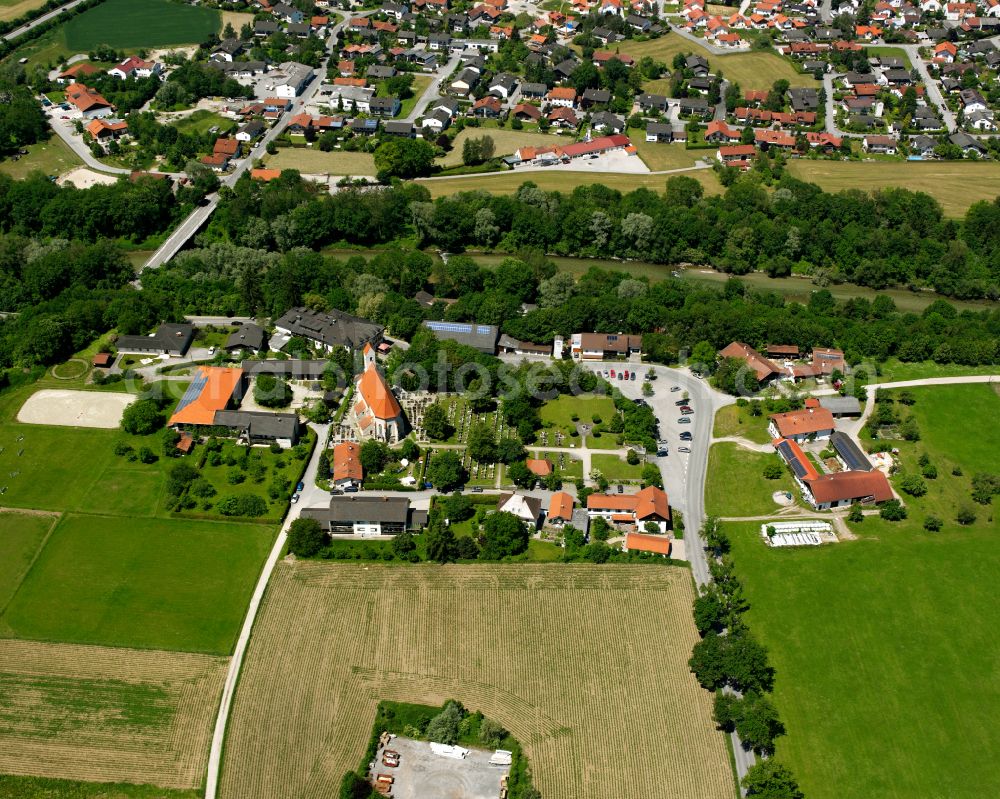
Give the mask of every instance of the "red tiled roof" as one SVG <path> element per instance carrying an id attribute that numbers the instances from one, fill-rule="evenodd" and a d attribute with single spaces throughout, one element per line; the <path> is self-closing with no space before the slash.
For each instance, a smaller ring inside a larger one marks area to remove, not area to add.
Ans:
<path id="1" fill-rule="evenodd" d="M 548 459 L 529 459 L 525 459 L 525 465 L 532 474 L 543 477 L 550 475 L 553 471 L 553 465 Z"/>
<path id="2" fill-rule="evenodd" d="M 806 482 L 817 504 L 831 503 L 848 500 L 862 500 L 871 498 L 876 502 L 882 502 L 893 498 L 892 488 L 882 471 L 874 470 L 869 472 L 859 471 L 852 471 L 821 475 Z"/>
<path id="3" fill-rule="evenodd" d="M 560 520 L 569 521 L 572 517 L 574 502 L 573 498 L 570 494 L 561 491 L 553 494 L 550 503 L 548 514 L 548 520 Z"/>
<path id="4" fill-rule="evenodd" d="M 774 423 L 780 435 L 785 438 L 796 436 L 808 435 L 834 429 L 834 420 L 832 414 L 828 409 L 820 407 L 815 409 L 811 408 L 783 413 L 772 414 L 770 418 Z"/>
<path id="5" fill-rule="evenodd" d="M 366 405 L 378 419 L 389 420 L 399 417 L 402 413 L 401 407 L 381 374 L 375 366 L 370 365 L 358 381 L 358 390 Z"/>
<path id="6" fill-rule="evenodd" d="M 232 368 L 200 366 L 195 374 L 194 379 L 177 406 L 168 423 L 171 426 L 179 424 L 213 425 L 216 411 L 223 410 L 227 407 L 244 374 L 242 369 Z"/>
<path id="7" fill-rule="evenodd" d="M 363 477 L 363 469 L 359 458 L 360 454 L 360 445 L 354 442 L 341 442 L 333 447 L 333 481 L 350 480 L 362 481 Z"/>
<path id="8" fill-rule="evenodd" d="M 733 342 L 718 353 L 721 358 L 734 358 L 746 361 L 748 366 L 754 371 L 758 382 L 762 381 L 781 371 L 778 366 L 745 343 L 739 342 Z M 752 146 L 746 145 L 752 150 Z"/>
<path id="9" fill-rule="evenodd" d="M 664 536 L 633 533 L 626 533 L 625 548 L 630 551 L 642 551 L 665 555 L 669 555 L 671 551 L 671 540 Z"/>

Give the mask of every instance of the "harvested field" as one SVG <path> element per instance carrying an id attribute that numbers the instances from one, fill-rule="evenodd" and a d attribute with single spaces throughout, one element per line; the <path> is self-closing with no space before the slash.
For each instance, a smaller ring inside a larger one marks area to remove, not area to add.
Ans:
<path id="1" fill-rule="evenodd" d="M 21 423 L 113 429 L 119 426 L 124 409 L 137 398 L 133 394 L 55 389 L 43 389 L 31 395 L 18 412 L 17 418 Z"/>
<path id="2" fill-rule="evenodd" d="M 0 21 L 9 21 L 17 18 L 44 5 L 45 0 L 0 0 Z"/>
<path id="3" fill-rule="evenodd" d="M 241 675 L 225 749 L 221 789 L 223 799 L 305 799 L 335 795 L 343 772 L 359 766 L 380 698 L 436 705 L 451 697 L 501 723 L 524 745 L 540 793 L 548 799 L 640 799 L 651 795 L 689 799 L 732 797 L 734 788 L 723 736 L 716 732 L 711 717 L 711 695 L 699 688 L 686 665 L 696 634 L 691 619 L 692 582 L 688 571 L 671 567 L 533 565 L 384 567 L 282 562 L 272 578 Z"/>
<path id="4" fill-rule="evenodd" d="M 5 640 L 0 640 L 0 772 L 90 781 L 128 781 L 158 784 L 167 788 L 193 788 L 201 785 L 207 760 L 210 733 L 228 659 L 211 656 Z"/>

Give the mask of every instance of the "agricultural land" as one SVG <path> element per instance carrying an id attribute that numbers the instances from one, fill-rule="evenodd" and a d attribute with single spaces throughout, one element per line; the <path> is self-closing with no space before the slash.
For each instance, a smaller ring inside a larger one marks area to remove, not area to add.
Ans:
<path id="1" fill-rule="evenodd" d="M 552 799 L 647 796 L 651 782 L 664 797 L 731 797 L 733 789 L 722 738 L 712 730 L 710 699 L 689 677 L 686 662 L 696 635 L 688 613 L 693 590 L 687 572 L 669 567 L 597 567 L 556 565 L 379 567 L 279 563 L 254 633 L 235 702 L 223 768 L 221 797 L 329 796 L 346 770 L 354 768 L 363 753 L 379 699 L 438 704 L 451 697 L 499 722 L 522 743 L 542 795 Z M 307 679 L 284 680 L 291 671 L 309 675 Z"/>
<path id="2" fill-rule="evenodd" d="M 775 700 L 788 731 L 778 744 L 780 758 L 794 769 L 805 795 L 813 799 L 859 799 L 876 795 L 893 799 L 918 796 L 981 797 L 1000 792 L 996 770 L 981 754 L 992 749 L 994 719 L 1000 707 L 989 687 L 1000 650 L 991 631 L 997 622 L 997 608 L 991 587 L 1000 562 L 995 545 L 998 523 L 994 505 L 975 503 L 970 497 L 972 475 L 1000 472 L 1000 433 L 994 424 L 977 424 L 973 435 L 969 420 L 995 419 L 1000 410 L 1000 399 L 994 386 L 982 384 L 907 388 L 914 404 L 902 407 L 915 418 L 921 435 L 918 441 L 893 440 L 899 451 L 900 472 L 891 479 L 898 491 L 903 474 L 919 473 L 921 455 L 938 470 L 936 478 L 926 480 L 926 494 L 918 497 L 903 494 L 909 517 L 892 523 L 874 515 L 850 526 L 857 539 L 828 546 L 781 550 L 763 546 L 759 523 L 727 523 L 735 561 L 750 603 L 749 622 L 768 648 L 777 673 Z M 940 532 L 926 532 L 924 522 L 932 514 L 944 522 Z M 956 522 L 957 511 L 970 508 L 975 521 Z"/>

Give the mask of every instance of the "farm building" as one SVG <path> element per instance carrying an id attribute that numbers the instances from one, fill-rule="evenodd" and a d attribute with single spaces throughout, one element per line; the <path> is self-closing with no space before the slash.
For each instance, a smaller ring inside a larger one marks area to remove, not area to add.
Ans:
<path id="1" fill-rule="evenodd" d="M 290 414 L 228 410 L 220 410 L 215 413 L 214 425 L 228 428 L 233 431 L 240 442 L 252 445 L 276 443 L 285 448 L 290 448 L 298 442 L 300 424 L 297 414 Z"/>
<path id="2" fill-rule="evenodd" d="M 234 368 L 200 366 L 179 402 L 168 422 L 169 426 L 186 425 L 211 426 L 215 424 L 215 414 L 219 411 L 238 407 L 246 388 L 245 374 L 242 369 Z"/>
<path id="3" fill-rule="evenodd" d="M 831 412 L 835 418 L 850 416 L 859 416 L 862 410 L 860 402 L 856 397 L 848 396 L 824 396 L 819 399 L 819 406 Z"/>
<path id="4" fill-rule="evenodd" d="M 656 524 L 661 532 L 666 532 L 671 522 L 671 516 L 667 494 L 661 489 L 651 486 L 632 494 L 591 494 L 587 499 L 587 511 L 591 518 L 599 517 L 618 525 L 638 527 L 650 522 Z"/>
<path id="5" fill-rule="evenodd" d="M 831 444 L 843 468 L 848 471 L 871 471 L 875 468 L 862 449 L 851 437 L 840 431 L 835 431 L 831 437 Z"/>
<path id="6" fill-rule="evenodd" d="M 811 505 L 818 510 L 822 510 L 846 506 L 855 502 L 866 503 L 878 503 L 893 499 L 893 493 L 888 480 L 881 471 L 874 470 L 869 472 L 859 471 L 850 471 L 821 475 L 805 482 L 808 490 L 804 495 Z"/>
<path id="7" fill-rule="evenodd" d="M 783 438 L 801 442 L 808 440 L 829 438 L 834 431 L 834 421 L 833 416 L 829 410 L 821 408 L 810 408 L 771 415 L 768 430 L 772 438 Z"/>
<path id="8" fill-rule="evenodd" d="M 622 546 L 622 552 L 645 552 L 667 557 L 671 554 L 671 539 L 661 536 L 628 532 L 625 536 Z"/>
<path id="9" fill-rule="evenodd" d="M 350 496 L 331 496 L 329 507 L 304 508 L 301 513 L 302 518 L 316 519 L 331 535 L 354 536 L 366 538 L 385 536 L 394 536 L 407 530 L 423 529 L 427 522 L 427 512 L 411 508 L 409 499 L 404 497 Z"/>
<path id="10" fill-rule="evenodd" d="M 176 324 L 172 323 L 162 323 L 153 334 L 147 336 L 127 335 L 119 336 L 115 344 L 119 352 L 159 354 L 183 356 L 188 350 L 194 337 L 194 330 L 192 325 L 185 323 Z"/>

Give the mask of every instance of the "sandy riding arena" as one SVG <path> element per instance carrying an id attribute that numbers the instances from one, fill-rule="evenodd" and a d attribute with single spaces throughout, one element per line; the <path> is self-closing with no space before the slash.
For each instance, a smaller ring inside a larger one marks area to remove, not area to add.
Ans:
<path id="1" fill-rule="evenodd" d="M 135 396 L 127 393 L 110 393 L 91 391 L 43 389 L 30 396 L 18 412 L 17 420 L 24 423 L 113 429 L 119 425 L 124 409 L 135 400 Z"/>

